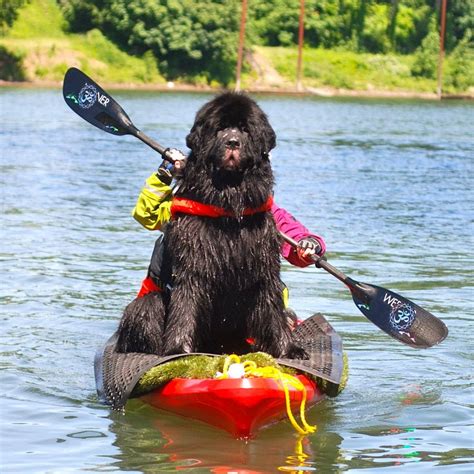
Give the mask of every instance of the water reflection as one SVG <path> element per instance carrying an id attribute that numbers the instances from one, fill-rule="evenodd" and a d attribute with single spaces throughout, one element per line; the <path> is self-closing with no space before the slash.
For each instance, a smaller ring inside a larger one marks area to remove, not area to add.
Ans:
<path id="1" fill-rule="evenodd" d="M 307 436 L 296 435 L 289 422 L 282 422 L 260 431 L 255 439 L 245 440 L 236 440 L 225 432 L 196 421 L 183 418 L 151 407 L 136 399 L 128 403 L 125 413 L 112 413 L 110 429 L 116 436 L 114 445 L 120 448 L 120 454 L 115 457 L 114 465 L 123 470 L 138 470 L 145 473 L 186 470 L 190 472 L 235 473 L 273 473 L 276 469 L 286 472 L 320 471 L 339 463 L 341 438 L 337 433 L 326 432 L 327 424 L 333 421 L 331 402 L 323 402 L 324 407 L 314 407 L 309 414 L 309 422 L 318 424 L 318 429 L 315 434 Z"/>
<path id="2" fill-rule="evenodd" d="M 277 471 L 291 473 L 320 472 L 340 472 L 361 469 L 378 469 L 386 467 L 406 466 L 423 462 L 433 465 L 460 464 L 473 462 L 474 449 L 462 448 L 444 451 L 441 443 L 426 443 L 427 431 L 440 430 L 440 426 L 425 427 L 383 426 L 373 426 L 345 433 L 335 433 L 327 428 L 335 421 L 335 414 L 330 404 L 310 410 L 310 423 L 318 423 L 318 431 L 312 435 L 302 436 L 295 434 L 290 425 L 283 422 L 260 431 L 257 437 L 246 441 L 234 439 L 225 432 L 196 421 L 183 418 L 151 407 L 137 400 L 128 403 L 126 413 L 111 413 L 109 417 L 111 421 L 110 430 L 115 436 L 114 444 L 119 450 L 111 464 L 122 471 L 136 471 L 144 473 L 175 472 L 261 474 Z M 409 397 L 416 392 L 408 392 Z"/>

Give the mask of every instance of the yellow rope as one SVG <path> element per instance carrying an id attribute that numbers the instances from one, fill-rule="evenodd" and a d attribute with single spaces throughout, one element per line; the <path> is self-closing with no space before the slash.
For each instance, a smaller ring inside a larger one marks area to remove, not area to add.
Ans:
<path id="1" fill-rule="evenodd" d="M 242 365 L 244 369 L 244 377 L 250 377 L 271 378 L 280 382 L 284 390 L 287 414 L 292 425 L 298 433 L 303 435 L 315 432 L 317 427 L 308 424 L 305 417 L 305 408 L 307 396 L 306 389 L 303 383 L 296 377 L 282 372 L 278 369 L 274 367 L 265 367 L 259 368 L 254 361 L 246 361 L 241 363 L 239 355 L 233 354 L 228 356 L 225 360 L 222 374 L 217 378 L 222 379 L 229 378 L 228 372 L 230 367 L 233 363 Z M 302 426 L 299 425 L 292 412 L 291 407 L 289 388 L 290 386 L 302 392 L 302 400 L 300 406 L 300 417 Z"/>

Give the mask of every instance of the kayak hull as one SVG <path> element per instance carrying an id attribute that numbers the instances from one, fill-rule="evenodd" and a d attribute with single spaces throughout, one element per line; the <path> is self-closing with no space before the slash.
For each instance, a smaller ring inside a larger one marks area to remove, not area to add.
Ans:
<path id="1" fill-rule="evenodd" d="M 142 400 L 155 407 L 187 417 L 193 418 L 227 431 L 236 438 L 248 438 L 261 428 L 288 417 L 284 391 L 280 382 L 274 379 L 268 378 L 210 379 L 190 379 L 176 378 L 147 394 L 142 396 Z M 313 405 L 325 397 L 315 382 L 303 375 L 296 376 L 304 384 L 306 391 L 306 407 Z M 298 414 L 303 397 L 302 391 L 290 386 L 289 391 L 290 402 L 293 413 Z"/>

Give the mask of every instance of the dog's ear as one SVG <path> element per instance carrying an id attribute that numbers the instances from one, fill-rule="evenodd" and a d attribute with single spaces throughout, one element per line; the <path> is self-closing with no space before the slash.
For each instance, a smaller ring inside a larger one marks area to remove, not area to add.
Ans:
<path id="1" fill-rule="evenodd" d="M 202 147 L 203 141 L 203 136 L 205 132 L 205 121 L 202 114 L 198 113 L 195 121 L 189 133 L 186 137 L 186 143 L 187 147 L 193 151 L 195 151 Z"/>
<path id="2" fill-rule="evenodd" d="M 266 159 L 269 155 L 270 151 L 276 146 L 276 134 L 270 124 L 266 115 L 260 110 L 257 115 L 258 119 L 255 124 L 252 128 L 254 137 L 257 143 L 259 143 L 261 148 L 262 158 Z"/>
<path id="3" fill-rule="evenodd" d="M 198 145 L 200 141 L 200 127 L 193 126 L 190 132 L 186 137 L 186 143 L 187 147 L 193 151 Z"/>
<path id="4" fill-rule="evenodd" d="M 186 137 L 186 144 L 192 151 L 196 151 L 203 146 L 204 137 L 209 128 L 209 122 L 211 122 L 215 125 L 214 111 L 215 107 L 214 103 L 216 99 L 214 99 L 201 107 L 196 114 L 194 123 L 189 133 Z"/>
<path id="5" fill-rule="evenodd" d="M 260 148 L 262 151 L 263 157 L 268 156 L 269 152 L 276 146 L 276 136 L 275 132 L 270 124 L 267 116 L 256 102 L 247 97 L 248 105 L 246 120 L 248 127 L 251 131 L 256 143 L 260 144 Z"/>
<path id="6" fill-rule="evenodd" d="M 275 148 L 276 144 L 276 134 L 275 132 L 268 122 L 267 121 L 268 126 L 265 131 L 265 138 L 266 148 L 265 153 L 268 155 L 273 148 Z"/>

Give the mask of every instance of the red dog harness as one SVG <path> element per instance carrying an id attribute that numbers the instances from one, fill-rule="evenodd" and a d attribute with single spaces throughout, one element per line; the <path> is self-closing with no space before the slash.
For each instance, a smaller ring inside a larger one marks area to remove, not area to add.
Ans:
<path id="1" fill-rule="evenodd" d="M 222 217 L 236 217 L 234 213 L 217 206 L 202 203 L 185 198 L 173 197 L 171 208 L 171 213 L 173 217 L 177 214 L 180 213 L 205 217 L 217 218 Z M 256 208 L 245 208 L 242 215 L 247 216 L 268 211 L 270 210 L 273 204 L 273 198 L 270 196 L 264 204 Z"/>

